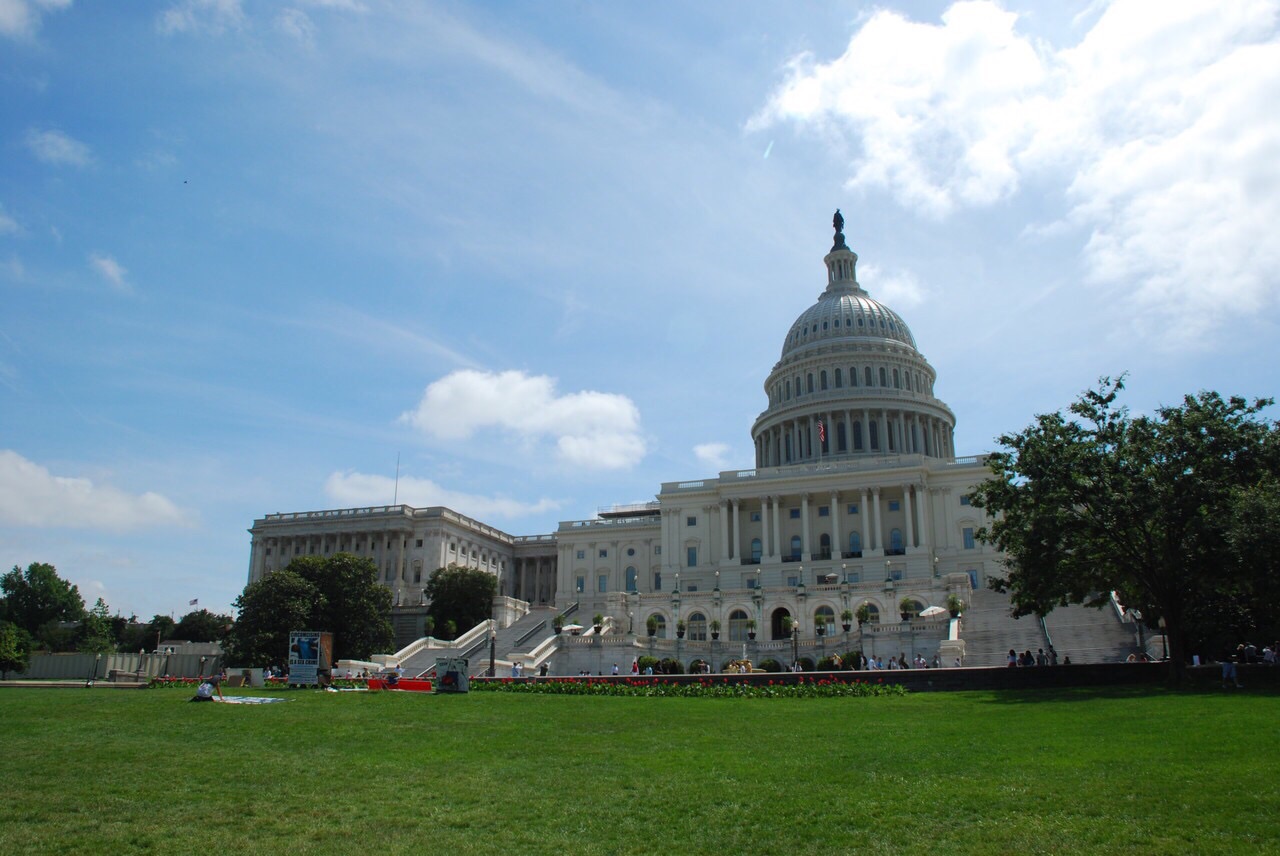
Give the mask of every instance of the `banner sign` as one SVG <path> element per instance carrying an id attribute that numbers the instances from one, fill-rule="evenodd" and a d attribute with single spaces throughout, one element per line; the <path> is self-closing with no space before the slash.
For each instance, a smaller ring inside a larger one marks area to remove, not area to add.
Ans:
<path id="1" fill-rule="evenodd" d="M 292 631 L 289 637 L 288 680 L 290 684 L 314 685 L 319 682 L 318 675 L 321 653 L 321 633 L 313 631 Z"/>

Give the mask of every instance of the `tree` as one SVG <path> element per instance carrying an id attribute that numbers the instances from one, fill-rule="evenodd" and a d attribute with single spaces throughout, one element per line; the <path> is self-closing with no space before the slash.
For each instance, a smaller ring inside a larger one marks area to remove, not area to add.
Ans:
<path id="1" fill-rule="evenodd" d="M 1069 406 L 1069 413 L 1041 414 L 1022 432 L 998 438 L 1003 449 L 988 457 L 993 476 L 978 487 L 971 501 L 994 516 L 978 535 L 1006 553 L 1007 576 L 993 580 L 993 588 L 1010 593 L 1015 615 L 1045 615 L 1056 606 L 1074 603 L 1102 606 L 1113 589 L 1125 605 L 1140 609 L 1149 623 L 1165 620 L 1176 681 L 1181 680 L 1189 650 L 1209 652 L 1234 615 L 1248 608 L 1248 586 L 1240 586 L 1239 564 L 1225 542 L 1237 491 L 1253 483 L 1275 463 L 1274 427 L 1257 417 L 1270 400 L 1223 399 L 1212 391 L 1186 397 L 1179 407 L 1160 407 L 1154 416 L 1133 417 L 1115 402 L 1125 383 L 1107 377 Z"/>
<path id="2" fill-rule="evenodd" d="M 109 608 L 102 598 L 98 598 L 94 606 L 82 621 L 79 633 L 77 635 L 77 650 L 81 652 L 100 653 L 115 651 L 115 643 L 112 630 Z"/>
<path id="3" fill-rule="evenodd" d="M 233 622 L 232 616 L 222 614 L 215 614 L 206 609 L 200 609 L 188 613 L 181 618 L 173 628 L 173 638 L 196 642 L 207 642 L 222 641 L 228 628 Z"/>
<path id="4" fill-rule="evenodd" d="M 148 645 L 153 644 L 158 651 L 161 642 L 166 639 L 178 638 L 173 635 L 176 624 L 173 618 L 167 615 L 155 614 L 146 626 Z"/>
<path id="5" fill-rule="evenodd" d="M 59 577 L 53 564 L 31 563 L 24 573 L 17 565 L 0 579 L 0 592 L 4 593 L 0 605 L 0 618 L 11 622 L 35 636 L 41 627 L 52 622 L 76 622 L 85 617 L 84 603 L 76 586 Z"/>
<path id="6" fill-rule="evenodd" d="M 227 638 L 228 653 L 233 661 L 252 666 L 263 666 L 281 662 L 287 653 L 289 632 L 297 630 L 316 630 L 334 633 L 334 659 L 366 659 L 375 652 L 388 650 L 394 638 L 389 619 L 392 593 L 377 581 L 377 569 L 372 560 L 341 552 L 328 558 L 301 557 L 263 579 L 249 584 L 234 603 L 239 614 Z"/>
<path id="7" fill-rule="evenodd" d="M 8 672 L 22 672 L 26 670 L 29 660 L 32 643 L 30 635 L 24 630 L 12 622 L 0 621 L 0 679 L 8 679 Z"/>
<path id="8" fill-rule="evenodd" d="M 432 572 L 424 591 L 430 600 L 429 615 L 434 618 L 436 627 L 446 627 L 451 620 L 457 628 L 469 629 L 491 617 L 493 599 L 496 593 L 496 576 L 478 569 L 464 568 L 451 564 Z"/>

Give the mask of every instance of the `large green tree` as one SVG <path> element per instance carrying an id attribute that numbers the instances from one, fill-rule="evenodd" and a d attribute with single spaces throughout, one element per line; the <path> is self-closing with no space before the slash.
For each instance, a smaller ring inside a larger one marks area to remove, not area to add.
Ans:
<path id="1" fill-rule="evenodd" d="M 26 670 L 29 660 L 32 643 L 30 635 L 24 630 L 11 622 L 0 620 L 0 679 L 8 679 L 8 672 L 22 672 Z"/>
<path id="2" fill-rule="evenodd" d="M 98 598 L 81 623 L 76 642 L 77 650 L 81 652 L 104 653 L 115 651 L 116 645 L 108 606 L 102 598 Z"/>
<path id="3" fill-rule="evenodd" d="M 1039 415 L 1028 429 L 998 438 L 1002 449 L 988 457 L 993 476 L 977 488 L 972 501 L 992 514 L 992 523 L 978 534 L 1006 553 L 1006 576 L 993 581 L 994 588 L 1009 591 L 1016 615 L 1042 614 L 1067 603 L 1103 604 L 1113 589 L 1129 607 L 1140 608 L 1149 623 L 1165 620 L 1177 680 L 1191 651 L 1214 654 L 1224 632 L 1234 632 L 1236 619 L 1252 606 L 1239 562 L 1226 543 L 1239 491 L 1253 484 L 1275 464 L 1274 426 L 1258 416 L 1269 400 L 1226 399 L 1211 391 L 1185 397 L 1181 405 L 1161 407 L 1151 416 L 1133 416 L 1116 401 L 1125 384 L 1105 377 L 1063 412 Z"/>
<path id="4" fill-rule="evenodd" d="M 394 639 L 389 619 L 391 592 L 378 582 L 376 566 L 371 560 L 340 552 L 330 557 L 299 557 L 284 568 L 248 585 L 234 604 L 239 613 L 226 640 L 229 656 L 236 663 L 259 666 L 281 663 L 287 655 L 288 635 L 293 630 L 316 630 L 334 633 L 334 658 L 367 659 L 371 654 L 388 650 Z"/>
<path id="5" fill-rule="evenodd" d="M 234 620 L 229 615 L 213 613 L 206 609 L 200 609 L 188 613 L 178 620 L 172 631 L 174 638 L 194 642 L 208 642 L 221 641 Z"/>
<path id="6" fill-rule="evenodd" d="M 85 618 L 85 605 L 76 586 L 61 578 L 53 565 L 37 562 L 29 565 L 25 571 L 16 566 L 0 579 L 0 618 L 10 621 L 34 636 L 38 634 L 41 627 L 53 622 L 75 622 Z"/>
<path id="7" fill-rule="evenodd" d="M 425 592 L 430 601 L 428 611 L 436 628 L 446 628 L 451 621 L 456 629 L 469 630 L 477 624 L 491 617 L 493 599 L 496 592 L 496 578 L 493 574 L 477 569 L 465 568 L 452 564 L 433 572 L 426 585 Z"/>

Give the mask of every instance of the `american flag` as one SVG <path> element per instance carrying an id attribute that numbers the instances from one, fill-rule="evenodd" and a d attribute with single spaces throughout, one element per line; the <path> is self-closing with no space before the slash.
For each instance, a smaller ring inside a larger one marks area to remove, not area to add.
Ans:
<path id="1" fill-rule="evenodd" d="M 824 443 L 826 439 L 826 432 L 825 425 L 824 421 L 820 419 L 817 424 L 819 441 Z"/>
<path id="2" fill-rule="evenodd" d="M 198 604 L 198 597 L 197 599 L 193 599 L 189 601 L 189 605 L 193 606 Z"/>

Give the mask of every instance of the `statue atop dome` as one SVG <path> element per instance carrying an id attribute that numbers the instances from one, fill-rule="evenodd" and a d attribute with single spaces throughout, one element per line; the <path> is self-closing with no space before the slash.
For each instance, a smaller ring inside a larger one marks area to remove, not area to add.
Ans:
<path id="1" fill-rule="evenodd" d="M 833 217 L 833 226 L 835 233 L 832 250 L 848 249 L 843 232 L 844 219 L 839 209 L 837 209 Z"/>

